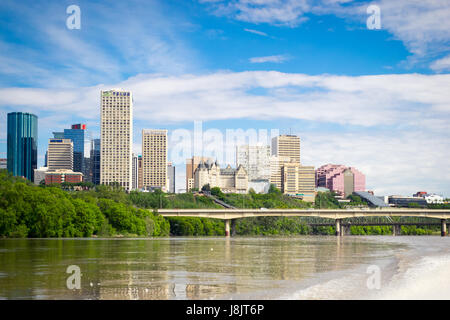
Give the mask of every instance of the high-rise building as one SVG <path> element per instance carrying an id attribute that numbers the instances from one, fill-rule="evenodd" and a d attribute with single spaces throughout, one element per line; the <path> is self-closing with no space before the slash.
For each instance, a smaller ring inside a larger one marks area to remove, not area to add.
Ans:
<path id="1" fill-rule="evenodd" d="M 85 165 L 84 161 L 85 155 L 84 150 L 85 152 L 86 124 L 75 124 L 71 126 L 71 129 L 64 129 L 64 134 L 63 132 L 64 139 L 71 139 L 73 143 L 73 172 L 85 172 Z"/>
<path id="2" fill-rule="evenodd" d="M 327 164 L 322 166 L 316 170 L 316 187 L 324 187 L 337 193 L 344 196 L 348 196 L 354 192 L 361 191 L 365 191 L 365 175 L 355 168 L 353 167 L 348 167 L 344 165 Z"/>
<path id="3" fill-rule="evenodd" d="M 293 161 L 300 164 L 300 137 L 293 135 L 282 135 L 272 138 L 272 155 L 280 156 L 285 157 L 289 157 Z"/>
<path id="4" fill-rule="evenodd" d="M 34 180 L 34 171 L 37 167 L 37 148 L 38 126 L 38 119 L 36 115 L 28 113 L 17 112 L 13 112 L 7 114 L 7 169 L 15 176 L 22 176 L 33 182 Z"/>
<path id="5" fill-rule="evenodd" d="M 168 162 L 168 191 L 171 193 L 175 193 L 175 166 L 173 166 L 172 162 Z"/>
<path id="6" fill-rule="evenodd" d="M 195 182 L 194 181 L 194 175 L 195 171 L 198 167 L 201 162 L 210 163 L 214 161 L 213 159 L 209 157 L 193 156 L 192 158 L 188 159 L 186 159 L 186 192 L 187 192 L 191 191 L 194 187 Z"/>
<path id="7" fill-rule="evenodd" d="M 142 148 L 143 170 L 143 188 L 147 190 L 160 189 L 165 192 L 168 190 L 168 184 L 167 165 L 168 161 L 167 157 L 168 153 L 167 134 L 167 130 L 153 129 L 144 129 L 142 132 Z"/>
<path id="8" fill-rule="evenodd" d="M 300 137 L 293 135 L 281 135 L 276 137 L 272 138 L 272 144 L 271 151 L 272 155 L 271 162 L 271 177 L 270 182 L 275 185 L 278 189 L 283 190 L 283 178 L 288 177 L 282 173 L 284 164 L 296 164 L 300 165 Z"/>
<path id="9" fill-rule="evenodd" d="M 131 92 L 120 90 L 111 90 L 107 91 L 101 91 L 101 133 L 100 172 L 100 184 L 114 184 L 116 183 L 127 190 L 132 189 L 132 148 L 133 126 L 133 102 Z"/>
<path id="10" fill-rule="evenodd" d="M 93 139 L 91 142 L 90 161 L 90 165 L 91 167 L 90 172 L 91 178 L 91 182 L 96 185 L 100 184 L 100 154 L 101 150 L 100 145 L 100 139 Z"/>
<path id="11" fill-rule="evenodd" d="M 137 155 L 133 153 L 132 156 L 132 189 L 134 190 L 138 188 L 138 179 L 139 175 L 138 166 L 138 157 Z"/>
<path id="12" fill-rule="evenodd" d="M 47 155 L 47 162 L 49 171 L 57 170 L 58 169 L 73 170 L 73 144 L 72 140 L 68 139 L 54 139 L 50 138 L 49 141 Z"/>
<path id="13" fill-rule="evenodd" d="M 143 168 L 142 155 L 139 155 L 138 158 L 138 188 L 141 189 L 143 188 Z"/>
<path id="14" fill-rule="evenodd" d="M 268 145 L 260 146 L 241 145 L 236 147 L 236 166 L 242 165 L 248 174 L 249 181 L 258 180 L 269 180 L 271 175 L 270 166 L 270 148 Z"/>
<path id="15" fill-rule="evenodd" d="M 282 188 L 282 168 L 285 163 L 289 163 L 290 161 L 290 157 L 272 155 L 270 158 L 270 173 L 271 171 L 270 179 L 270 183 L 275 185 L 277 189 L 281 190 Z"/>
<path id="16" fill-rule="evenodd" d="M 284 163 L 281 169 L 282 175 L 282 186 L 281 191 L 286 194 L 297 196 L 303 199 L 303 200 L 313 202 L 315 198 L 315 172 L 313 166 L 302 166 L 295 162 L 293 161 L 288 163 Z"/>

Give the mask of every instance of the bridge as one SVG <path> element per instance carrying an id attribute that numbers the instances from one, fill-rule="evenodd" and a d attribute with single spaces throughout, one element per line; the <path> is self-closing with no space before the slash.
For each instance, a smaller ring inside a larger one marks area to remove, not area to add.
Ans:
<path id="1" fill-rule="evenodd" d="M 273 217 L 277 216 L 288 217 L 311 217 L 333 219 L 336 231 L 336 236 L 343 236 L 343 228 L 342 219 L 364 217 L 364 218 L 375 217 L 414 217 L 439 219 L 441 227 L 441 236 L 447 236 L 447 223 L 446 219 L 450 218 L 450 209 L 408 209 L 388 208 L 366 209 L 269 209 L 236 209 L 158 209 L 157 213 L 165 217 L 192 217 L 221 219 L 225 221 L 225 236 L 230 236 L 230 228 L 236 219 L 252 217 Z M 397 229 L 395 226 L 410 224 L 408 223 L 400 223 L 392 221 L 389 225 L 393 226 L 394 235 Z M 386 225 L 386 223 L 378 223 L 375 225 Z M 429 225 L 435 223 L 424 223 Z M 413 223 L 417 225 L 422 223 Z"/>

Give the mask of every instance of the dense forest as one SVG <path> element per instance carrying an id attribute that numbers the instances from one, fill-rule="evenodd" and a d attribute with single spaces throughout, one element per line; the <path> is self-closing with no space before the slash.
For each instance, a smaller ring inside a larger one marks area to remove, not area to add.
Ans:
<path id="1" fill-rule="evenodd" d="M 186 236 L 224 236 L 224 221 L 216 219 L 176 217 L 166 218 L 157 215 L 158 208 L 223 208 L 214 202 L 215 198 L 237 208 L 342 208 L 331 192 L 318 192 L 314 205 L 282 194 L 279 190 L 272 186 L 267 194 L 258 194 L 251 190 L 248 194 L 225 194 L 218 188 L 210 188 L 211 197 L 196 193 L 169 194 L 158 191 L 152 192 L 126 192 L 118 186 L 95 186 L 86 182 L 76 187 L 70 184 L 37 186 L 22 178 L 14 177 L 5 170 L 0 170 L 0 237 L 89 237 L 93 236 L 104 237 L 118 236 L 133 237 Z M 237 219 L 233 229 L 237 235 L 284 235 L 315 234 L 330 235 L 334 234 L 334 227 L 330 226 L 310 227 L 308 218 L 298 217 L 258 217 Z M 373 235 L 392 234 L 392 226 L 352 226 L 349 234 L 360 235 Z M 430 227 L 402 226 L 401 234 L 430 234 L 439 232 L 439 227 Z M 351 196 L 349 205 L 366 205 L 362 199 L 356 196 Z M 448 205 L 432 205 L 436 208 L 448 207 Z"/>
<path id="2" fill-rule="evenodd" d="M 89 237 L 93 235 L 102 236 L 113 236 L 119 234 L 126 236 L 168 236 L 170 228 L 168 221 L 150 211 L 137 208 L 132 205 L 126 193 L 118 189 L 98 185 L 94 190 L 84 191 L 66 191 L 61 189 L 62 186 L 36 186 L 22 178 L 14 177 L 5 170 L 0 170 L 0 236 L 13 237 Z"/>

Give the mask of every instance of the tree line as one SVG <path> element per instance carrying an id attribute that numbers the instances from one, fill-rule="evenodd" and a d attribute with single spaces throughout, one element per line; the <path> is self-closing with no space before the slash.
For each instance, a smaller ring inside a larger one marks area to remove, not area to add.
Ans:
<path id="1" fill-rule="evenodd" d="M 155 237 L 172 235 L 179 236 L 224 236 L 224 221 L 216 219 L 177 217 L 164 218 L 156 213 L 159 208 L 223 208 L 211 198 L 199 193 L 169 194 L 157 190 L 153 192 L 142 192 L 134 191 L 127 193 L 118 185 L 111 186 L 86 184 L 81 185 L 82 191 L 69 184 L 47 186 L 43 184 L 36 186 L 25 179 L 13 176 L 5 170 L 0 170 L 0 237 L 56 237 L 127 236 Z M 238 208 L 342 208 L 332 192 L 318 192 L 314 204 L 284 195 L 273 184 L 267 194 L 258 194 L 251 190 L 246 194 L 225 194 L 218 188 L 208 189 L 212 196 Z M 311 227 L 309 218 L 295 217 L 258 217 L 237 219 L 234 229 L 237 235 L 286 235 L 309 234 L 334 235 L 334 226 Z M 350 230 L 351 234 L 372 235 L 392 234 L 392 226 L 352 226 Z M 427 227 L 403 226 L 401 234 L 427 234 L 438 232 L 437 227 Z M 363 205 L 363 200 L 354 196 L 349 199 L 356 205 Z M 447 208 L 449 205 L 432 205 L 436 208 Z"/>

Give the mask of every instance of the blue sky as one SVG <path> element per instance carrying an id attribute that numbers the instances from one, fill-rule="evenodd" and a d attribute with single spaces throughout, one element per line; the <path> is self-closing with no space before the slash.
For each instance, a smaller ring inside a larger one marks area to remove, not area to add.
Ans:
<path id="1" fill-rule="evenodd" d="M 450 196 L 449 150 L 450 76 L 450 5 L 444 2 L 410 0 L 382 1 L 320 0 L 259 0 L 125 1 L 21 1 L 3 0 L 0 4 L 0 151 L 0 157 L 6 156 L 6 113 L 13 111 L 28 111 L 39 115 L 39 165 L 42 165 L 48 139 L 53 131 L 59 131 L 73 123 L 86 123 L 95 138 L 99 131 L 99 90 L 118 87 L 133 90 L 135 104 L 134 151 L 140 152 L 140 133 L 142 128 L 160 128 L 193 130 L 195 120 L 202 120 L 204 129 L 218 129 L 224 133 L 228 129 L 276 129 L 299 134 L 302 140 L 302 163 L 317 166 L 328 163 L 341 163 L 357 167 L 366 174 L 368 189 L 380 194 L 411 194 L 421 189 Z M 68 30 L 66 7 L 77 4 L 81 11 L 81 30 Z M 380 8 L 381 30 L 369 30 L 365 22 L 369 16 L 365 9 L 373 3 Z M 184 165 L 177 162 L 177 188 L 184 187 Z"/>

